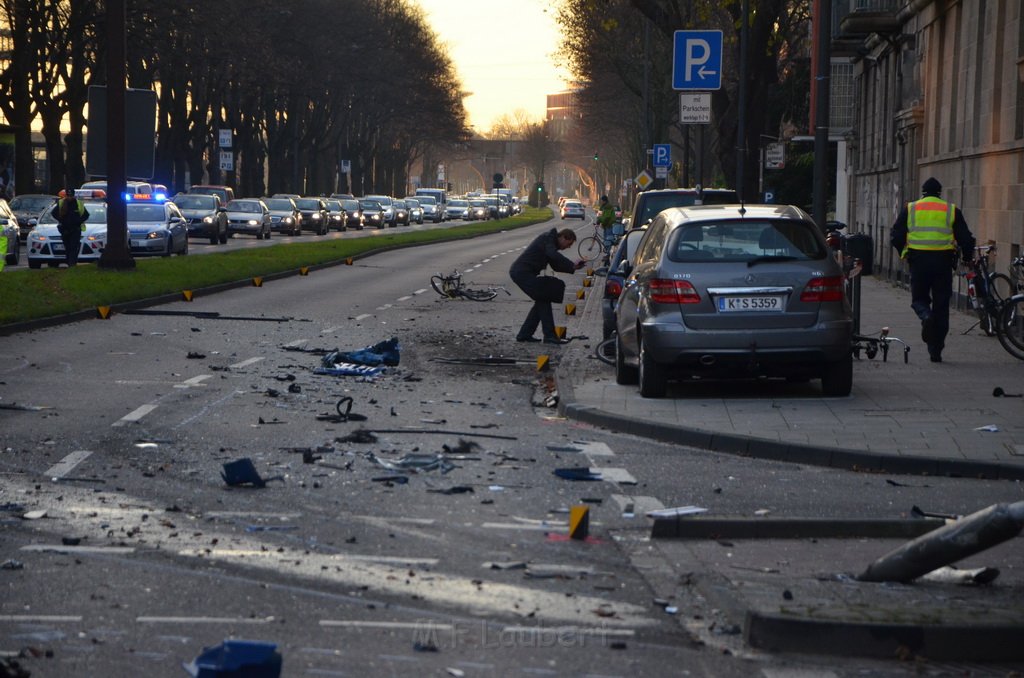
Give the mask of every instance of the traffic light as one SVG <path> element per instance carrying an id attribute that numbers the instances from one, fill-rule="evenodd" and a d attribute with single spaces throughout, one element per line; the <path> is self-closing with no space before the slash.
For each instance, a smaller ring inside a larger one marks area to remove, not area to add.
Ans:
<path id="1" fill-rule="evenodd" d="M 595 151 L 593 157 L 594 161 L 598 161 L 599 158 L 598 151 Z"/>

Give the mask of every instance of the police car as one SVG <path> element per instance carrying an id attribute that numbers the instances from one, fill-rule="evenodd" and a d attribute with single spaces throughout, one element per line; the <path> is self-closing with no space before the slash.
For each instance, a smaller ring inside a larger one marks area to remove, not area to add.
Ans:
<path id="1" fill-rule="evenodd" d="M 187 221 L 175 204 L 169 201 L 164 193 L 126 195 L 126 217 L 128 230 L 129 248 L 132 255 L 139 256 L 169 256 L 173 254 L 188 255 L 188 234 Z"/>
<path id="2" fill-rule="evenodd" d="M 44 264 L 55 268 L 66 261 L 65 247 L 58 229 L 58 222 L 52 214 L 52 207 L 40 212 L 37 225 L 28 233 L 26 248 L 29 268 L 38 269 Z M 83 203 L 89 215 L 82 235 L 78 262 L 83 263 L 98 261 L 106 242 L 107 232 L 107 205 L 105 201 L 105 192 L 101 190 L 79 190 L 74 193 Z"/>

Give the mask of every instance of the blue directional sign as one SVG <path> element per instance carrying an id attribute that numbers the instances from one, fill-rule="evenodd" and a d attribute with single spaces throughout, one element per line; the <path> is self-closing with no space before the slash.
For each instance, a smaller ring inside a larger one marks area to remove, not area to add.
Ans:
<path id="1" fill-rule="evenodd" d="M 671 153 L 669 144 L 654 144 L 653 149 L 653 167 L 671 167 Z"/>
<path id="2" fill-rule="evenodd" d="M 712 30 L 705 31 L 691 30 L 680 30 L 674 32 L 674 48 L 672 81 L 674 90 L 717 90 L 721 88 L 723 37 L 722 31 Z"/>

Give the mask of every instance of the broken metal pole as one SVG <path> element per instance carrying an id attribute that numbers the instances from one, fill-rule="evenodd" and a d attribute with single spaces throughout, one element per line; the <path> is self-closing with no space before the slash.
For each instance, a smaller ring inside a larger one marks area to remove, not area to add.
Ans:
<path id="1" fill-rule="evenodd" d="M 1011 504 L 997 504 L 959 519 L 913 540 L 875 561 L 859 576 L 859 580 L 869 582 L 909 582 L 927 573 L 987 549 L 1017 536 L 1024 527 L 1024 501 Z"/>

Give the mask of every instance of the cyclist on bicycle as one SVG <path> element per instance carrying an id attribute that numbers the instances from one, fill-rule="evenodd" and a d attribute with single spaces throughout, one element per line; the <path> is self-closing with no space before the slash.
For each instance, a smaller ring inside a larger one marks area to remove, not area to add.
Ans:
<path id="1" fill-rule="evenodd" d="M 609 202 L 607 195 L 601 195 L 598 211 L 597 222 L 602 228 L 606 254 L 605 261 L 606 265 L 614 241 L 613 228 L 616 218 L 615 209 Z"/>

